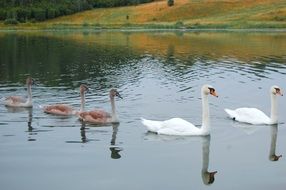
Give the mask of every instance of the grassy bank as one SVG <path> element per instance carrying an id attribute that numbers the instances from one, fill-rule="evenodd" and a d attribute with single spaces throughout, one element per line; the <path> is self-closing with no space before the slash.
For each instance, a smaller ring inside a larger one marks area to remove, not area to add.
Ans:
<path id="1" fill-rule="evenodd" d="M 166 0 L 160 0 L 155 2 L 136 6 L 114 8 L 96 9 L 75 14 L 69 16 L 65 16 L 39 23 L 29 23 L 19 24 L 15 26 L 0 24 L 0 29 L 103 29 L 120 28 L 167 29 L 253 29 L 286 28 L 286 0 L 196 0 L 175 0 L 175 5 L 171 7 L 167 6 Z"/>

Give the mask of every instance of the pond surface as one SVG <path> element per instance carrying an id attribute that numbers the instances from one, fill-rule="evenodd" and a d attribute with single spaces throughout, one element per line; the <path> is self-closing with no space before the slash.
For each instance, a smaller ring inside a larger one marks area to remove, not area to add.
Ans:
<path id="1" fill-rule="evenodd" d="M 234 190 L 247 189 L 285 189 L 286 185 L 286 97 L 279 97 L 279 124 L 275 126 L 255 126 L 236 123 L 229 119 L 223 109 L 249 106 L 259 108 L 269 115 L 270 111 L 270 103 L 269 90 L 270 86 L 276 84 L 286 91 L 286 33 L 261 33 L 177 32 L 87 32 L 34 32 L 0 33 L 0 96 L 2 102 L 7 95 L 26 95 L 25 80 L 28 75 L 32 76 L 37 84 L 32 87 L 34 109 L 9 109 L 0 104 L 0 183 L 1 189 L 17 190 L 40 189 L 44 190 L 57 189 L 138 189 L 142 190 L 151 189 L 180 190 L 201 189 L 230 189 Z M 163 120 L 175 117 L 181 117 L 199 126 L 201 122 L 201 110 L 200 87 L 207 82 L 216 88 L 219 98 L 210 97 L 211 137 L 189 137 L 161 136 L 147 132 L 145 127 L 140 123 L 140 117 L 157 120 Z M 45 105 L 62 102 L 79 108 L 79 86 L 83 82 L 92 89 L 86 96 L 86 110 L 101 108 L 110 111 L 108 92 L 111 87 L 117 88 L 124 99 L 115 99 L 121 125 L 105 126 L 96 126 L 82 123 L 75 117 L 60 117 L 44 114 L 41 108 Z M 206 171 L 218 171 L 212 184 L 206 177 Z M 284 156 L 277 161 L 271 161 L 272 154 Z"/>

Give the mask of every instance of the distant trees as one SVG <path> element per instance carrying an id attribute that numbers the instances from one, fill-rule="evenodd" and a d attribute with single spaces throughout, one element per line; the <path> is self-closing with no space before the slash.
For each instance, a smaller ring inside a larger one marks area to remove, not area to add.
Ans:
<path id="1" fill-rule="evenodd" d="M 0 0 L 0 20 L 7 20 L 8 18 L 9 23 L 21 22 L 34 21 L 43 21 L 47 19 L 51 19 L 59 16 L 68 15 L 78 12 L 94 8 L 105 7 L 112 7 L 141 4 L 144 3 L 151 2 L 154 0 Z"/>

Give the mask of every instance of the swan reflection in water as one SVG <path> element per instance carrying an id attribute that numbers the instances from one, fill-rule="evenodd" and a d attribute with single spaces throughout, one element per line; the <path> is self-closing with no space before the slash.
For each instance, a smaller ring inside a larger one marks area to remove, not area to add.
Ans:
<path id="1" fill-rule="evenodd" d="M 271 139 L 269 155 L 268 157 L 270 161 L 277 161 L 283 156 L 281 155 L 276 156 L 276 146 L 278 130 L 278 124 L 274 124 L 269 126 L 270 127 L 271 133 L 270 131 Z M 241 124 L 239 125 L 235 125 L 236 128 L 239 128 L 243 130 L 247 135 L 251 135 L 264 126 L 260 126 L 256 126 L 245 124 Z M 265 126 L 265 127 L 269 127 L 267 126 Z"/>
<path id="2" fill-rule="evenodd" d="M 277 156 L 275 152 L 276 152 L 276 146 L 277 138 L 278 128 L 278 124 L 277 124 L 270 126 L 271 130 L 270 128 L 271 132 L 271 142 L 269 154 L 269 160 L 272 161 L 277 161 L 283 156 L 281 155 Z"/>
<path id="3" fill-rule="evenodd" d="M 203 182 L 205 185 L 209 185 L 213 183 L 215 180 L 215 175 L 217 172 L 218 171 L 209 172 L 208 169 L 209 165 L 209 161 L 210 143 L 210 139 L 211 139 L 210 135 L 208 136 L 206 136 L 202 137 L 202 167 L 201 174 Z"/>
<path id="4" fill-rule="evenodd" d="M 32 108 L 28 107 L 6 107 L 8 112 L 13 113 L 28 112 L 27 124 L 28 128 L 27 132 L 28 132 L 30 136 L 29 135 L 28 141 L 36 141 L 36 139 L 34 138 L 32 138 L 32 136 L 37 135 L 37 134 L 33 127 L 32 126 L 33 110 Z"/>
<path id="5" fill-rule="evenodd" d="M 201 174 L 202 180 L 205 185 L 210 185 L 214 183 L 215 179 L 215 173 L 216 175 L 217 171 L 209 171 L 209 161 L 210 145 L 211 135 L 195 137 L 193 136 L 176 136 L 162 135 L 158 135 L 154 133 L 150 132 L 147 132 L 144 138 L 145 140 L 160 141 L 177 141 L 182 140 L 184 141 L 191 138 L 198 140 L 200 138 L 202 146 L 202 163 Z"/>
<path id="6" fill-rule="evenodd" d="M 112 138 L 110 143 L 111 145 L 110 149 L 111 153 L 111 158 L 113 159 L 117 159 L 121 158 L 121 154 L 120 156 L 119 152 L 122 151 L 122 148 L 115 146 L 116 144 L 116 138 L 118 130 L 119 123 L 113 123 L 112 125 L 113 129 Z"/>
<path id="7" fill-rule="evenodd" d="M 113 159 L 117 159 L 121 158 L 121 155 L 119 154 L 123 149 L 117 146 L 116 145 L 116 138 L 118 130 L 119 123 L 112 123 L 112 130 L 113 128 L 112 137 L 110 142 L 110 146 L 111 145 L 109 149 L 111 152 L 111 158 Z M 86 123 L 84 122 L 83 121 L 80 129 L 81 139 L 82 144 L 83 143 L 86 143 L 90 141 L 86 136 Z"/>
<path id="8" fill-rule="evenodd" d="M 86 125 L 83 121 L 80 129 L 81 141 L 83 143 L 87 143 L 88 141 L 86 135 L 86 130 L 85 132 L 86 126 Z"/>

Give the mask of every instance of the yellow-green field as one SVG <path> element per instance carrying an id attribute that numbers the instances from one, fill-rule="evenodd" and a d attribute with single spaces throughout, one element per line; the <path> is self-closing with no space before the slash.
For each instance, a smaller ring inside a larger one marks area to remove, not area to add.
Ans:
<path id="1" fill-rule="evenodd" d="M 15 28 L 29 28 L 34 29 L 43 28 L 114 28 L 131 27 L 154 28 L 240 28 L 286 28 L 286 0 L 175 0 L 175 5 L 168 8 L 166 0 L 158 0 L 151 3 L 135 6 L 112 8 L 103 8 L 91 10 L 68 16 L 61 17 L 40 23 L 33 23 L 20 24 Z M 1 23 L 0 28 L 6 28 L 8 27 Z"/>

